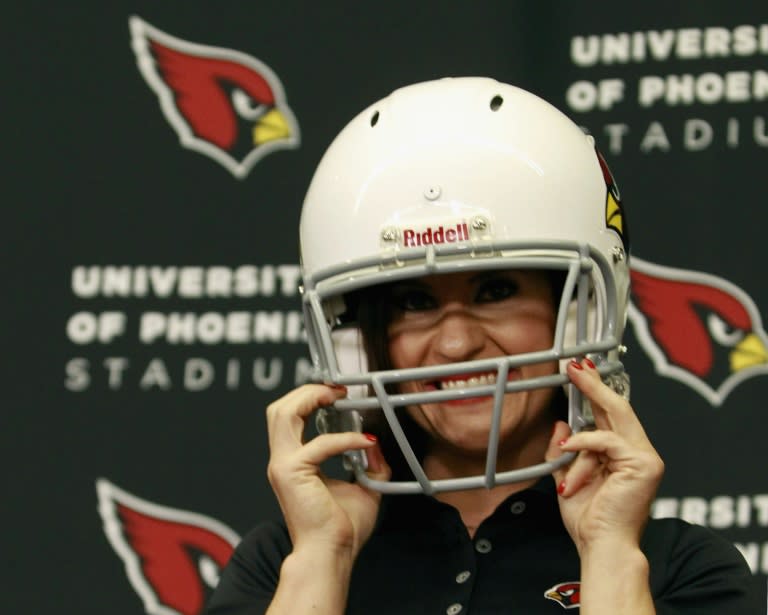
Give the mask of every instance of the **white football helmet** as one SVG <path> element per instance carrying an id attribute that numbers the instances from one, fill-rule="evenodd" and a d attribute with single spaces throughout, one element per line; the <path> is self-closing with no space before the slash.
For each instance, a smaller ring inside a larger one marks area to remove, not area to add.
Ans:
<path id="1" fill-rule="evenodd" d="M 365 474 L 365 456 L 354 451 L 345 455 L 360 483 L 385 493 L 434 492 L 491 486 L 543 476 L 573 458 L 569 453 L 554 461 L 508 472 L 495 471 L 503 395 L 536 388 L 564 386 L 569 398 L 568 421 L 575 432 L 591 425 L 590 407 L 569 381 L 564 369 L 548 377 L 507 381 L 507 371 L 520 365 L 592 357 L 604 379 L 622 394 L 628 394 L 628 381 L 619 360 L 629 292 L 628 239 L 618 190 L 592 139 L 553 106 L 524 90 L 485 78 L 449 78 L 403 87 L 363 111 L 342 130 L 325 154 L 312 179 L 301 213 L 300 234 L 305 322 L 316 381 L 348 385 L 351 395 L 317 414 L 320 431 L 360 429 L 366 413 L 382 411 L 416 480 L 397 482 L 374 481 Z M 347 297 L 365 287 L 436 273 L 529 268 L 560 271 L 565 281 L 550 350 L 432 367 L 369 371 Z M 395 410 L 405 406 L 479 395 L 495 396 L 485 475 L 444 480 L 429 480 L 405 435 Z M 482 387 L 399 394 L 396 383 L 488 371 L 497 372 L 496 383 Z"/>

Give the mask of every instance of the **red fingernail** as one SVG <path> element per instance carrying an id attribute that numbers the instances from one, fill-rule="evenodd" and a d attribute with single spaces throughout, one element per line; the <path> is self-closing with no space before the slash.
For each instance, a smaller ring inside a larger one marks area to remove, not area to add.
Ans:
<path id="1" fill-rule="evenodd" d="M 586 363 L 589 368 L 595 369 L 596 366 L 595 365 L 593 361 L 588 358 L 585 358 L 584 362 Z"/>
<path id="2" fill-rule="evenodd" d="M 378 438 L 374 435 L 370 433 L 365 433 L 363 434 L 369 441 L 373 442 L 377 442 L 378 440 Z"/>
<path id="3" fill-rule="evenodd" d="M 576 360 L 572 360 L 570 363 L 572 367 L 578 370 L 582 370 L 583 368 L 580 363 L 579 364 Z"/>
<path id="4" fill-rule="evenodd" d="M 557 490 L 558 494 L 563 494 L 565 490 L 566 486 L 564 481 L 558 485 Z"/>
<path id="5" fill-rule="evenodd" d="M 340 390 L 346 390 L 347 388 L 344 384 L 331 383 L 327 385 L 333 389 Z"/>

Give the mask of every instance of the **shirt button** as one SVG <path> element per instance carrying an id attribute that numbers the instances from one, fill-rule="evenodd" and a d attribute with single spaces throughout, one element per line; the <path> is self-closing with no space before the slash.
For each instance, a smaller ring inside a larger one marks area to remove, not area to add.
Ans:
<path id="1" fill-rule="evenodd" d="M 455 604 L 450 605 L 446 610 L 447 615 L 456 615 L 462 611 L 462 605 L 458 603 L 453 603 Z"/>
<path id="2" fill-rule="evenodd" d="M 526 507 L 525 502 L 521 501 L 516 501 L 511 504 L 510 509 L 511 513 L 517 515 L 521 514 L 525 511 Z"/>
<path id="3" fill-rule="evenodd" d="M 479 539 L 475 545 L 475 549 L 480 553 L 484 554 L 490 552 L 492 548 L 492 545 L 490 541 L 486 539 Z"/>
<path id="4" fill-rule="evenodd" d="M 461 584 L 467 581 L 471 575 L 472 574 L 468 571 L 463 571 L 456 575 L 456 583 Z"/>

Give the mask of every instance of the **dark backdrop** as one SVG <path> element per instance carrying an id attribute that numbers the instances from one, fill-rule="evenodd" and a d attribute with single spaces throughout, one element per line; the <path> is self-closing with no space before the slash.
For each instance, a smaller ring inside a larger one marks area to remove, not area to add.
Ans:
<path id="1" fill-rule="evenodd" d="M 631 225 L 635 269 L 667 289 L 636 297 L 626 339 L 634 405 L 669 467 L 654 513 L 682 516 L 715 528 L 740 546 L 762 585 L 768 572 L 768 481 L 765 451 L 766 337 L 759 317 L 768 311 L 765 260 L 768 64 L 768 15 L 760 3 L 644 3 L 617 8 L 607 3 L 501 2 L 20 3 L 4 9 L 3 179 L 5 200 L 5 401 L 2 419 L 4 551 L 0 610 L 5 613 L 196 613 L 239 534 L 278 511 L 265 479 L 264 407 L 305 377 L 305 346 L 296 327 L 297 214 L 311 174 L 328 142 L 355 113 L 400 85 L 447 75 L 486 75 L 530 89 L 559 107 L 593 133 L 618 179 Z M 240 119 L 234 145 L 185 146 L 179 135 L 202 131 L 177 110 L 200 95 L 190 55 L 247 67 L 243 84 L 228 82 L 228 94 L 260 74 L 275 95 L 293 134 L 235 175 L 229 168 L 248 154 L 248 119 Z M 177 50 L 173 65 L 139 68 L 129 26 L 131 15 L 143 20 L 138 32 Z M 675 340 L 660 333 L 669 314 L 682 317 Z M 164 87 L 175 104 L 160 106 Z"/>

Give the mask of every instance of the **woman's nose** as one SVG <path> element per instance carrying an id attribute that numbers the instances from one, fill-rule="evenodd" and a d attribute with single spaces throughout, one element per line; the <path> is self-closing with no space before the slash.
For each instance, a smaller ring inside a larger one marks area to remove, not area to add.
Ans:
<path id="1" fill-rule="evenodd" d="M 471 359 L 484 345 L 485 335 L 481 324 L 472 315 L 461 309 L 447 309 L 435 325 L 435 336 L 433 340 L 433 349 L 441 358 L 455 361 Z"/>

